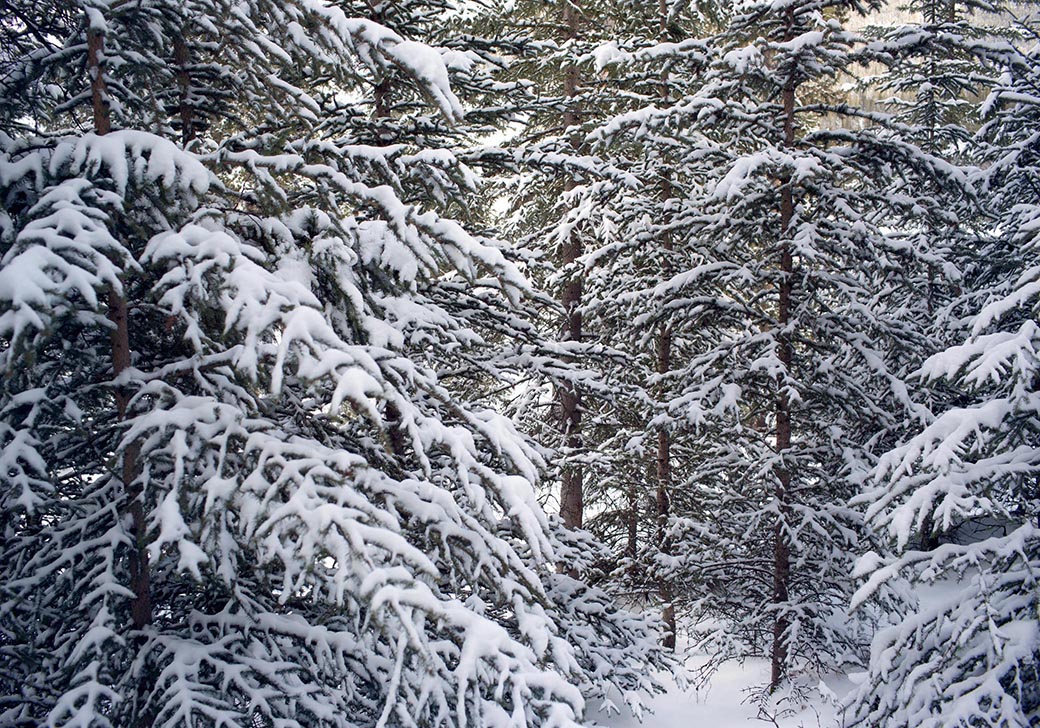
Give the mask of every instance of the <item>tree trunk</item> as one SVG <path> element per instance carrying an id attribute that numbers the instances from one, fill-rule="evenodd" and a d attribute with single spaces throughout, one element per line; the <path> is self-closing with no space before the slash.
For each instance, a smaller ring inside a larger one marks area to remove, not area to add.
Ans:
<path id="1" fill-rule="evenodd" d="M 776 481 L 775 490 L 778 512 L 774 533 L 773 600 L 776 612 L 772 638 L 770 691 L 774 691 L 785 678 L 788 655 L 788 634 L 790 619 L 787 612 L 789 597 L 790 571 L 790 546 L 788 542 L 787 520 L 789 512 L 791 473 L 785 460 L 792 443 L 791 405 L 786 382 L 781 382 L 777 394 L 775 407 L 776 421 L 776 450 L 778 462 L 774 475 Z M 794 357 L 791 336 L 787 329 L 791 320 L 791 307 L 793 258 L 789 234 L 794 215 L 793 189 L 790 176 L 786 175 L 781 180 L 780 231 L 780 270 L 778 312 L 779 342 L 779 355 L 784 376 L 790 376 Z M 784 139 L 785 147 L 790 148 L 794 145 L 795 84 L 793 79 L 789 79 L 782 92 Z"/>
<path id="2" fill-rule="evenodd" d="M 90 28 L 87 35 L 88 47 L 88 72 L 91 82 L 93 119 L 95 133 L 103 135 L 111 132 L 111 121 L 110 112 L 100 59 L 103 55 L 104 43 L 103 35 L 94 28 Z"/>
<path id="3" fill-rule="evenodd" d="M 672 486 L 672 477 L 670 453 L 670 433 L 666 425 L 662 425 L 657 432 L 656 472 L 657 480 L 656 496 L 658 541 L 660 553 L 666 557 L 671 555 L 670 541 L 667 535 L 668 520 L 670 515 L 670 493 Z M 673 588 L 669 578 L 659 575 L 658 580 L 659 595 L 663 603 L 662 616 L 667 630 L 661 642 L 666 649 L 675 649 L 676 625 Z M 667 321 L 662 321 L 659 327 L 656 345 L 657 363 L 656 370 L 659 375 L 666 375 L 671 368 L 672 334 Z M 671 275 L 670 254 L 673 249 L 673 243 L 669 231 L 663 231 L 661 241 L 664 257 L 662 271 L 664 279 Z M 667 168 L 662 168 L 659 198 L 663 206 L 672 197 L 672 191 Z M 663 42 L 668 40 L 666 0 L 659 0 L 660 35 Z M 669 101 L 668 72 L 667 67 L 662 73 L 660 92 L 663 107 L 667 106 Z M 662 380 L 659 392 L 664 396 L 668 389 Z"/>
<path id="4" fill-rule="evenodd" d="M 146 523 L 141 490 L 135 483 L 138 471 L 139 445 L 135 442 L 128 445 L 123 454 L 121 476 L 128 500 L 128 511 L 131 518 L 135 546 L 131 554 L 130 564 L 131 590 L 134 595 L 131 604 L 132 623 L 135 629 L 140 629 L 152 622 L 152 613 L 150 591 L 150 576 L 146 546 Z M 131 352 L 129 341 L 128 308 L 126 298 L 110 290 L 108 318 L 115 325 L 110 336 L 113 373 L 116 378 L 131 367 Z M 126 419 L 130 397 L 125 390 L 116 388 L 115 401 L 120 422 Z"/>
<path id="5" fill-rule="evenodd" d="M 667 533 L 668 521 L 670 513 L 670 493 L 672 485 L 672 478 L 670 454 L 670 434 L 663 424 L 657 433 L 656 471 L 657 479 L 656 501 L 657 511 L 657 527 L 659 550 L 662 556 L 667 557 L 671 555 L 670 540 Z M 658 574 L 658 591 L 663 604 L 662 615 L 667 630 L 662 640 L 663 647 L 674 650 L 676 637 L 676 623 L 673 599 L 674 595 L 671 582 L 668 577 Z M 663 375 L 670 370 L 672 338 L 670 330 L 666 324 L 662 324 L 657 337 L 657 372 Z M 665 250 L 671 250 L 670 240 L 666 240 Z"/>
<path id="6" fill-rule="evenodd" d="M 387 401 L 384 408 L 384 418 L 387 430 L 387 444 L 391 453 L 399 459 L 405 455 L 408 438 L 403 425 L 403 417 L 398 407 L 393 402 Z M 389 117 L 391 113 L 390 104 L 391 83 L 387 78 L 383 78 L 373 86 L 373 107 L 372 118 L 377 119 L 384 119 Z M 368 4 L 371 10 L 370 19 L 381 24 L 385 22 L 383 15 L 377 6 L 370 0 Z"/>
<path id="7" fill-rule="evenodd" d="M 389 80 L 383 79 L 374 86 L 374 94 L 373 99 L 374 103 L 373 112 L 373 118 L 379 119 L 389 117 L 390 113 L 388 102 L 388 98 L 391 86 Z"/>
<path id="8" fill-rule="evenodd" d="M 629 485 L 627 494 L 628 500 L 628 512 L 626 516 L 627 537 L 626 554 L 631 561 L 629 574 L 634 578 L 637 573 L 636 561 L 638 554 L 638 538 L 639 508 L 638 487 L 634 482 Z"/>
<path id="9" fill-rule="evenodd" d="M 571 461 L 564 466 L 561 479 L 560 512 L 564 524 L 569 528 L 581 528 L 583 523 L 583 486 L 584 472 L 581 463 Z M 560 388 L 561 419 L 560 428 L 564 438 L 564 445 L 572 455 L 582 447 L 582 396 L 575 384 L 565 383 Z M 563 341 L 581 342 L 582 336 L 582 315 L 580 310 L 583 288 L 582 274 L 572 268 L 571 276 L 564 286 L 560 296 L 565 318 L 561 337 Z M 565 129 L 575 129 L 580 120 L 576 99 L 580 80 L 577 66 L 570 62 L 564 69 L 563 90 L 568 102 L 563 118 Z M 583 246 L 579 235 L 573 232 L 563 246 L 561 263 L 564 268 L 573 267 L 583 254 Z M 563 4 L 563 19 L 566 30 L 566 39 L 572 41 L 578 39 L 579 15 L 569 1 Z M 565 184 L 567 191 L 574 190 L 575 180 L 568 178 Z M 580 145 L 575 135 L 570 141 L 575 150 Z"/>
<path id="10" fill-rule="evenodd" d="M 150 574 L 146 546 L 147 526 L 140 488 L 135 483 L 138 472 L 139 446 L 133 442 L 123 452 L 120 476 L 125 494 L 125 512 L 129 517 L 133 541 L 129 562 L 131 598 L 131 620 L 134 631 L 139 631 L 152 622 L 152 608 L 150 590 Z M 104 55 L 104 36 L 97 30 L 89 27 L 87 35 L 87 69 L 91 83 L 94 130 L 99 136 L 111 132 L 111 117 L 101 60 Z M 131 367 L 131 352 L 129 338 L 128 306 L 125 296 L 111 289 L 108 298 L 109 309 L 108 316 L 113 325 L 110 338 L 113 375 L 116 379 Z M 114 397 L 119 421 L 126 420 L 131 395 L 122 387 L 116 386 Z M 142 683 L 138 688 L 138 728 L 144 728 L 152 723 L 141 706 L 145 703 L 148 687 Z"/>
<path id="11" fill-rule="evenodd" d="M 186 147 L 194 138 L 194 112 L 190 96 L 190 54 L 189 49 L 182 36 L 176 35 L 174 39 L 174 58 L 177 68 L 177 82 L 179 90 L 179 111 L 181 127 L 182 146 Z"/>
<path id="12" fill-rule="evenodd" d="M 378 80 L 373 89 L 373 107 L 372 118 L 377 119 L 390 117 L 390 112 L 388 100 L 391 89 L 391 81 L 385 76 Z M 386 19 L 381 4 L 373 0 L 365 0 L 369 10 L 366 18 L 382 25 L 386 23 Z"/>

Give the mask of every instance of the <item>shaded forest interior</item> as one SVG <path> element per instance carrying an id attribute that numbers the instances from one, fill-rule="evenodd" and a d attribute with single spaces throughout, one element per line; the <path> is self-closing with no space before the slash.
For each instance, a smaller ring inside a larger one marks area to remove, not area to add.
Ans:
<path id="1" fill-rule="evenodd" d="M 7 0 L 0 4 L 0 684 L 0 726 L 577 728 L 614 709 L 639 713 L 693 655 L 703 682 L 724 664 L 762 659 L 770 675 L 752 694 L 765 707 L 807 700 L 824 675 L 860 675 L 841 705 L 843 727 L 1040 726 L 1040 17 L 1034 4 L 957 0 L 500 0 Z"/>

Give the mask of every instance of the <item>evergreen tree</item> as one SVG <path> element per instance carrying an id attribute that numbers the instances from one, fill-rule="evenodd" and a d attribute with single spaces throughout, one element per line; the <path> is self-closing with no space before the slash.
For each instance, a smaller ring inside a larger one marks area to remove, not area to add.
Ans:
<path id="1" fill-rule="evenodd" d="M 646 447 L 633 435 L 643 436 L 649 415 L 641 367 L 645 360 L 628 347 L 625 331 L 631 323 L 617 318 L 617 302 L 604 297 L 603 277 L 617 275 L 619 269 L 601 266 L 618 240 L 616 197 L 637 180 L 631 172 L 614 164 L 622 159 L 590 136 L 607 119 L 660 92 L 660 71 L 613 74 L 604 69 L 606 58 L 630 53 L 660 40 L 663 22 L 680 27 L 688 20 L 683 2 L 675 5 L 679 15 L 670 22 L 658 3 L 610 2 L 561 3 L 559 7 L 532 13 L 545 27 L 532 43 L 531 57 L 517 63 L 541 95 L 529 111 L 517 158 L 523 171 L 514 200 L 523 209 L 516 216 L 518 230 L 525 231 L 529 247 L 544 266 L 546 287 L 559 293 L 563 316 L 548 323 L 555 332 L 563 331 L 560 352 L 578 365 L 574 371 L 556 373 L 556 420 L 566 413 L 572 435 L 578 422 L 581 437 L 566 437 L 558 460 L 562 493 L 581 481 L 582 525 L 610 546 L 597 570 L 610 573 L 611 589 L 641 602 L 662 585 L 654 568 L 645 568 L 663 531 L 658 525 L 657 504 L 666 491 L 657 488 L 654 446 Z M 666 609 L 666 646 L 674 645 L 674 623 Z M 530 397 L 543 405 L 552 399 L 542 390 Z M 570 25 L 553 24 L 566 12 Z M 568 401 L 568 392 L 577 395 L 575 402 Z"/>
<path id="2" fill-rule="evenodd" d="M 986 25 L 980 15 L 985 12 L 997 10 L 997 4 L 972 0 L 911 0 L 900 7 L 916 20 L 888 27 L 873 29 L 871 50 L 880 52 L 884 72 L 879 77 L 867 80 L 877 84 L 879 92 L 891 94 L 881 98 L 881 106 L 892 111 L 898 120 L 916 131 L 903 134 L 930 153 L 952 152 L 971 141 L 972 133 L 978 127 L 977 100 L 992 83 L 991 66 L 985 62 L 994 50 L 989 42 L 995 29 Z"/>
<path id="3" fill-rule="evenodd" d="M 696 621 L 713 627 L 696 631 L 718 660 L 759 654 L 770 657 L 774 690 L 795 670 L 862 662 L 871 625 L 844 616 L 852 590 L 851 557 L 868 538 L 860 516 L 846 505 L 866 471 L 916 411 L 904 378 L 933 345 L 925 314 L 930 271 L 940 271 L 934 285 L 945 285 L 945 249 L 914 233 L 924 224 L 949 224 L 948 200 L 967 189 L 964 172 L 916 146 L 892 117 L 853 108 L 827 89 L 877 53 L 842 24 L 848 14 L 876 9 L 877 5 L 839 2 L 742 2 L 732 6 L 723 29 L 700 42 L 674 42 L 641 52 L 642 62 L 660 67 L 661 56 L 689 65 L 695 88 L 617 117 L 599 132 L 603 141 L 630 153 L 653 191 L 664 177 L 673 191 L 658 202 L 647 192 L 629 195 L 618 229 L 617 264 L 602 276 L 613 283 L 601 299 L 625 302 L 617 317 L 668 330 L 674 348 L 671 365 L 647 391 L 658 413 L 653 425 L 670 432 L 687 466 L 676 474 L 669 530 L 672 554 L 658 559 Z M 842 117 L 866 118 L 869 126 L 838 123 Z M 658 279 L 642 257 L 668 272 Z M 621 64 L 641 60 L 621 54 Z"/>
<path id="4" fill-rule="evenodd" d="M 657 654 L 645 624 L 613 609 L 601 594 L 551 573 L 560 545 L 535 499 L 541 456 L 504 418 L 446 383 L 451 370 L 514 377 L 495 340 L 531 338 L 522 302 L 530 288 L 498 244 L 443 216 L 471 191 L 475 179 L 448 149 L 426 146 L 464 112 L 448 81 L 450 68 L 464 63 L 372 20 L 351 17 L 357 8 L 301 1 L 81 2 L 60 5 L 17 3 L 5 20 L 0 129 L 0 347 L 4 384 L 0 397 L 0 518 L 0 721 L 7 725 L 103 726 L 574 725 L 585 709 L 580 687 L 599 681 L 628 691 L 648 687 L 641 665 Z M 383 20 L 407 31 L 438 3 L 387 4 Z M 420 98 L 433 103 L 445 121 L 417 111 Z"/>
<path id="5" fill-rule="evenodd" d="M 627 588 L 659 602 L 668 630 L 664 644 L 675 647 L 676 620 L 672 595 L 670 518 L 674 500 L 685 504 L 683 488 L 676 488 L 692 453 L 664 403 L 677 383 L 673 378 L 689 353 L 680 334 L 683 325 L 648 299 L 648 292 L 675 273 L 677 229 L 672 216 L 675 198 L 684 194 L 690 176 L 675 162 L 683 144 L 658 128 L 638 125 L 645 111 L 666 108 L 696 91 L 707 53 L 698 38 L 708 25 L 703 9 L 684 3 L 661 2 L 641 14 L 631 13 L 622 36 L 596 49 L 596 71 L 621 90 L 608 118 L 589 134 L 592 151 L 623 172 L 588 190 L 586 204 L 597 207 L 597 218 L 602 220 L 592 236 L 585 262 L 589 299 L 586 305 L 589 317 L 597 322 L 606 341 L 623 352 L 607 370 L 619 384 L 613 407 L 613 435 L 606 443 L 617 454 L 608 464 L 617 484 L 608 481 L 600 488 L 617 493 L 621 501 L 618 511 L 606 510 L 605 517 L 619 511 L 626 558 L 618 575 Z M 611 526 L 601 517 L 593 526 L 602 531 Z"/>
<path id="6" fill-rule="evenodd" d="M 880 587 L 902 576 L 918 586 L 946 581 L 951 594 L 938 603 L 916 604 L 904 622 L 880 632 L 873 643 L 868 675 L 853 700 L 853 724 L 876 726 L 1031 726 L 1040 720 L 1040 639 L 1036 616 L 1040 598 L 1037 575 L 1040 564 L 1040 512 L 1037 391 L 1037 183 L 1040 158 L 1036 135 L 1040 90 L 1035 25 L 1024 25 L 1023 51 L 1005 56 L 1006 73 L 985 104 L 989 119 L 981 132 L 989 147 L 987 167 L 977 174 L 995 220 L 993 238 L 965 277 L 961 304 L 972 311 L 964 340 L 927 360 L 919 373 L 925 383 L 947 381 L 961 392 L 960 399 L 926 421 L 920 430 L 884 456 L 863 499 L 868 517 L 893 537 L 895 555 L 870 553 L 860 560 L 857 571 L 867 579 L 853 603 L 862 604 Z M 1001 525 L 972 538 L 941 543 L 927 537 L 930 531 L 944 532 L 977 520 Z"/>
<path id="7" fill-rule="evenodd" d="M 599 480 L 611 459 L 600 437 L 611 421 L 611 406 L 618 387 L 603 374 L 604 365 L 617 354 L 603 337 L 597 321 L 588 319 L 584 290 L 587 271 L 582 257 L 599 224 L 599 210 L 584 197 L 587 188 L 602 189 L 604 181 L 617 173 L 603 160 L 591 155 L 583 137 L 612 104 L 617 104 L 617 91 L 604 85 L 592 72 L 591 52 L 600 41 L 618 32 L 626 4 L 604 0 L 563 1 L 550 3 L 516 3 L 517 34 L 524 33 L 525 43 L 514 43 L 516 72 L 529 84 L 529 95 L 518 112 L 524 126 L 513 139 L 517 177 L 509 194 L 517 211 L 510 232 L 525 242 L 536 275 L 558 304 L 545 323 L 559 342 L 555 355 L 570 366 L 547 373 L 545 383 L 552 392 L 539 392 L 541 409 L 549 409 L 558 432 L 538 439 L 555 444 L 554 479 L 559 485 L 560 514 L 566 527 L 583 528 L 586 514 L 599 512 Z M 532 429 L 542 429 L 542 422 L 530 422 Z"/>

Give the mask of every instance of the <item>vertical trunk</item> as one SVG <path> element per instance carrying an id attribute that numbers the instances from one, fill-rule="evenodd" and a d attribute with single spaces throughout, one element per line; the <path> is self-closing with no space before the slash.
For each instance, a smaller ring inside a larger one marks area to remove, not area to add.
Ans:
<path id="1" fill-rule="evenodd" d="M 389 81 L 384 79 L 374 86 L 374 103 L 373 118 L 387 118 L 390 114 L 388 103 L 388 98 L 390 89 L 390 85 Z"/>
<path id="2" fill-rule="evenodd" d="M 134 484 L 138 473 L 139 446 L 135 443 L 124 449 L 120 474 L 126 498 L 126 513 L 129 517 L 133 542 L 129 562 L 131 598 L 131 618 L 133 629 L 137 632 L 152 622 L 152 609 L 150 591 L 150 575 L 146 547 L 146 532 L 147 526 L 140 489 Z M 97 29 L 89 28 L 87 36 L 87 69 L 91 82 L 94 129 L 99 136 L 111 132 L 111 118 L 103 73 L 104 37 Z M 114 378 L 117 378 L 131 367 L 131 352 L 129 338 L 128 305 L 125 297 L 111 289 L 108 300 L 109 308 L 108 316 L 113 325 L 111 333 L 111 358 Z M 116 387 L 115 400 L 119 421 L 125 420 L 128 412 L 130 395 L 124 388 Z M 152 722 L 141 709 L 136 726 L 143 728 Z M 141 685 L 138 691 L 139 705 L 143 704 L 148 687 Z"/>
<path id="3" fill-rule="evenodd" d="M 671 552 L 670 543 L 667 533 L 668 520 L 670 513 L 670 494 L 672 483 L 670 452 L 670 434 L 663 425 L 657 434 L 656 473 L 657 477 L 657 487 L 656 494 L 658 542 L 661 555 L 668 557 Z M 676 636 L 676 624 L 673 600 L 674 596 L 671 581 L 665 576 L 658 575 L 658 590 L 663 605 L 662 616 L 667 629 L 661 643 L 668 649 L 674 649 Z M 657 370 L 659 374 L 664 374 L 670 370 L 672 338 L 667 325 L 662 324 L 657 336 Z M 671 249 L 670 240 L 665 240 L 666 251 Z"/>
<path id="4" fill-rule="evenodd" d="M 103 135 L 109 133 L 111 129 L 110 113 L 101 64 L 104 48 L 104 39 L 102 34 L 92 27 L 88 32 L 87 38 L 88 44 L 88 57 L 87 68 L 91 84 L 93 118 L 95 134 Z"/>
<path id="5" fill-rule="evenodd" d="M 373 119 L 388 118 L 390 114 L 388 99 L 391 88 L 390 80 L 385 76 L 375 85 L 373 101 L 374 102 Z M 369 10 L 368 19 L 381 24 L 386 24 L 382 3 L 377 0 L 366 0 Z"/>
<path id="6" fill-rule="evenodd" d="M 583 466 L 575 461 L 564 466 L 562 474 L 560 511 L 564 524 L 570 528 L 580 528 L 583 523 Z M 559 391 L 561 410 L 561 430 L 566 448 L 573 453 L 582 446 L 582 396 L 574 384 L 564 384 Z M 582 337 L 582 315 L 580 311 L 583 283 L 580 272 L 572 269 L 571 277 L 564 286 L 561 295 L 564 316 L 562 340 L 580 342 Z M 563 89 L 568 102 L 563 118 L 564 126 L 568 129 L 575 128 L 580 121 L 576 100 L 580 78 L 577 67 L 572 63 L 564 68 Z M 581 257 L 583 248 L 579 235 L 573 233 L 563 246 L 561 263 L 565 268 L 573 266 Z M 572 41 L 578 38 L 579 18 L 577 11 L 569 1 L 565 0 L 563 8 L 563 19 L 566 30 L 566 39 Z M 565 187 L 569 191 L 575 187 L 575 181 L 568 179 Z M 575 135 L 571 142 L 576 149 L 580 143 Z"/>
<path id="7" fill-rule="evenodd" d="M 152 622 L 150 590 L 150 577 L 146 547 L 146 522 L 140 488 L 134 485 L 138 471 L 139 446 L 133 442 L 124 451 L 121 472 L 122 481 L 126 490 L 135 546 L 132 551 L 129 566 L 132 592 L 131 611 L 132 622 L 135 629 L 140 629 Z M 110 335 L 113 372 L 116 377 L 131 367 L 131 352 L 129 341 L 128 308 L 125 297 L 110 290 L 108 301 L 109 305 L 108 318 L 115 325 Z M 130 396 L 123 390 L 117 389 L 115 399 L 119 420 L 126 420 Z"/>
<path id="8" fill-rule="evenodd" d="M 182 36 L 178 35 L 174 37 L 174 58 L 177 68 L 176 76 L 179 92 L 179 112 L 181 127 L 182 146 L 186 147 L 194 138 L 194 116 L 192 102 L 190 96 L 190 51 Z"/>
<path id="9" fill-rule="evenodd" d="M 384 417 L 387 429 L 387 443 L 392 454 L 399 458 L 405 456 L 407 439 L 405 430 L 403 426 L 401 413 L 397 406 L 392 402 L 388 401 L 385 406 L 384 413 Z"/>
<path id="10" fill-rule="evenodd" d="M 772 638 L 770 691 L 775 690 L 786 676 L 786 667 L 788 656 L 788 632 L 790 625 L 788 610 L 790 571 L 790 550 L 787 529 L 791 480 L 791 474 L 785 459 L 792 443 L 791 405 L 786 382 L 781 382 L 776 398 L 775 410 L 776 422 L 776 446 L 778 465 L 775 471 L 775 496 L 779 508 L 774 533 L 773 601 L 776 612 Z M 779 355 L 784 376 L 789 376 L 793 363 L 793 348 L 790 332 L 793 260 L 789 231 L 794 215 L 793 194 L 790 177 L 786 176 L 781 182 L 780 231 L 781 241 L 778 313 L 779 341 Z M 794 145 L 794 124 L 795 84 L 791 78 L 782 91 L 784 143 L 788 149 Z"/>
<path id="11" fill-rule="evenodd" d="M 375 85 L 373 89 L 373 109 L 372 118 L 377 119 L 386 118 L 390 116 L 389 98 L 391 89 L 391 80 L 385 75 Z M 386 19 L 382 3 L 375 0 L 365 0 L 369 10 L 366 18 L 382 25 L 386 25 Z"/>
<path id="12" fill-rule="evenodd" d="M 935 523 L 931 513 L 929 511 L 923 518 L 920 530 L 920 548 L 926 551 L 935 550 L 940 544 L 940 539 L 935 527 Z"/>
<path id="13" fill-rule="evenodd" d="M 149 574 L 144 542 L 146 525 L 139 493 L 133 486 L 137 471 L 138 448 L 132 445 L 124 451 L 122 467 L 123 483 L 128 492 L 129 508 L 136 545 L 131 558 L 132 589 L 134 593 L 132 615 L 135 628 L 140 628 L 151 622 L 151 610 L 149 586 Z M 103 35 L 92 29 L 88 33 L 88 71 L 91 77 L 92 103 L 95 133 L 102 135 L 111 131 L 111 120 L 101 63 L 104 43 Z M 113 324 L 111 336 L 111 356 L 114 376 L 118 377 L 131 366 L 131 353 L 129 341 L 128 307 L 125 297 L 114 291 L 109 292 L 109 318 Z M 125 390 L 118 388 L 114 397 L 120 421 L 126 418 L 130 397 Z"/>
<path id="14" fill-rule="evenodd" d="M 657 434 L 656 472 L 657 480 L 656 498 L 658 529 L 658 543 L 662 556 L 669 556 L 671 551 L 666 529 L 670 513 L 670 493 L 672 485 L 672 477 L 670 453 L 670 432 L 663 424 Z M 659 576 L 658 589 L 663 606 L 662 615 L 667 630 L 663 638 L 663 646 L 669 649 L 675 649 L 676 627 L 672 585 L 667 577 Z M 662 321 L 658 330 L 656 346 L 657 363 L 656 370 L 659 375 L 666 375 L 671 366 L 672 334 L 667 321 Z M 663 273 L 666 278 L 671 273 L 669 256 L 674 247 L 670 234 L 666 230 L 662 235 L 661 243 L 664 251 Z M 672 195 L 668 169 L 663 168 L 659 194 L 662 204 L 666 204 Z M 661 41 L 667 41 L 667 0 L 658 0 Z M 660 92 L 663 108 L 669 103 L 668 73 L 667 68 L 662 73 Z M 666 394 L 666 386 L 662 380 L 661 395 Z"/>
<path id="15" fill-rule="evenodd" d="M 628 500 L 627 525 L 627 533 L 626 554 L 631 561 L 630 576 L 634 578 L 637 573 L 636 559 L 638 555 L 638 533 L 639 511 L 638 487 L 634 482 L 629 485 L 627 494 Z"/>

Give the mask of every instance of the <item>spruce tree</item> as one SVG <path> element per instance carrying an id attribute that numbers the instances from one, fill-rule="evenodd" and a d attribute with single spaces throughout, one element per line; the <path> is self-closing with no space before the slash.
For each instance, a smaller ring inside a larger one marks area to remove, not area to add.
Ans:
<path id="1" fill-rule="evenodd" d="M 531 289 L 500 245 L 445 216 L 473 189 L 474 177 L 449 149 L 428 144 L 464 111 L 447 78 L 457 59 L 343 7 L 303 1 L 81 2 L 59 5 L 18 3 L 5 21 L 0 128 L 0 299 L 2 514 L 0 557 L 0 721 L 7 725 L 120 726 L 575 725 L 585 708 L 580 689 L 598 681 L 632 690 L 648 686 L 639 665 L 654 652 L 651 633 L 590 591 L 581 605 L 563 602 L 552 566 L 560 548 L 536 499 L 540 454 L 505 418 L 447 383 L 452 370 L 513 377 L 495 342 L 532 336 L 523 303 Z M 382 101 L 368 91 L 390 83 L 384 103 L 431 104 L 443 118 L 373 113 Z M 414 16 L 384 17 L 407 31 Z"/>
<path id="2" fill-rule="evenodd" d="M 685 194 L 688 172 L 674 162 L 683 145 L 658 128 L 638 125 L 647 111 L 666 108 L 695 92 L 707 53 L 698 38 L 708 26 L 703 11 L 686 3 L 661 2 L 630 13 L 618 37 L 595 50 L 596 72 L 618 97 L 602 121 L 588 135 L 591 150 L 619 172 L 586 189 L 585 205 L 596 207 L 600 223 L 591 234 L 586 261 L 589 317 L 596 321 L 604 341 L 621 352 L 606 368 L 619 389 L 612 405 L 614 434 L 606 441 L 615 454 L 608 464 L 613 478 L 604 487 L 620 505 L 605 512 L 592 526 L 598 532 L 623 534 L 622 567 L 616 575 L 626 589 L 658 603 L 667 628 L 665 646 L 675 647 L 676 619 L 673 603 L 671 537 L 673 506 L 686 503 L 682 481 L 691 453 L 682 431 L 665 404 L 678 384 L 676 374 L 688 354 L 682 334 L 683 322 L 672 320 L 674 312 L 649 302 L 649 291 L 674 274 L 678 257 L 675 238 L 683 238 L 672 217 L 676 198 Z M 613 525 L 605 518 L 615 514 Z"/>
<path id="3" fill-rule="evenodd" d="M 912 601 L 910 613 L 902 623 L 881 631 L 874 640 L 868 674 L 852 701 L 852 724 L 876 726 L 1029 726 L 1040 720 L 1040 637 L 1036 617 L 1040 596 L 1037 579 L 1040 562 L 1040 494 L 1036 488 L 1038 411 L 1036 406 L 1037 358 L 1037 200 L 1038 148 L 1035 133 L 1040 97 L 1035 23 L 1020 25 L 1022 51 L 992 42 L 986 52 L 991 60 L 1003 51 L 1004 74 L 984 104 L 986 164 L 976 175 L 989 214 L 994 216 L 990 239 L 965 273 L 958 310 L 967 311 L 964 339 L 926 360 L 919 373 L 923 387 L 949 386 L 957 395 L 882 459 L 863 498 L 868 518 L 892 537 L 894 553 L 867 553 L 856 569 L 866 580 L 853 603 L 862 605 L 882 586 L 904 578 L 919 588 L 943 582 L 950 593 L 940 601 Z"/>
<path id="4" fill-rule="evenodd" d="M 542 419 L 554 421 L 557 432 L 539 439 L 555 444 L 554 481 L 558 487 L 561 519 L 571 529 L 584 527 L 586 511 L 598 513 L 600 463 L 610 458 L 600 442 L 616 387 L 603 376 L 603 363 L 614 355 L 602 338 L 596 320 L 588 320 L 584 289 L 587 272 L 583 256 L 598 224 L 598 210 L 587 202 L 584 191 L 614 174 L 606 162 L 591 155 L 583 137 L 614 99 L 592 72 L 591 51 L 604 38 L 615 32 L 619 3 L 600 0 L 565 1 L 549 3 L 516 3 L 516 20 L 506 19 L 504 30 L 513 39 L 514 69 L 528 85 L 528 94 L 517 109 L 519 123 L 511 130 L 516 174 L 507 193 L 516 211 L 508 231 L 523 241 L 535 276 L 556 301 L 556 309 L 544 317 L 544 325 L 559 342 L 554 355 L 567 366 L 548 372 L 536 404 L 540 410 L 528 419 L 531 430 L 543 429 Z"/>
<path id="5" fill-rule="evenodd" d="M 692 88 L 665 105 L 656 101 L 615 118 L 598 133 L 605 143 L 632 155 L 655 191 L 665 168 L 673 193 L 657 204 L 648 192 L 634 195 L 616 237 L 633 243 L 606 278 L 617 283 L 601 298 L 628 302 L 627 320 L 667 326 L 677 350 L 668 373 L 654 378 L 657 416 L 688 455 L 673 491 L 670 556 L 659 559 L 696 624 L 700 642 L 720 660 L 758 655 L 770 658 L 772 690 L 797 671 L 863 662 L 870 629 L 868 614 L 845 617 L 853 555 L 871 538 L 849 501 L 866 472 L 916 412 L 905 382 L 915 360 L 933 346 L 924 314 L 930 270 L 946 274 L 945 249 L 913 233 L 922 225 L 949 222 L 948 200 L 966 188 L 964 172 L 916 145 L 891 116 L 852 107 L 830 89 L 877 53 L 843 24 L 848 14 L 876 9 L 874 4 L 834 2 L 744 2 L 733 5 L 722 30 L 698 41 L 662 44 L 616 62 L 659 68 L 661 57 L 688 64 Z M 666 277 L 621 277 L 639 256 L 652 252 L 669 261 Z M 867 119 L 867 124 L 841 124 L 842 118 Z"/>

